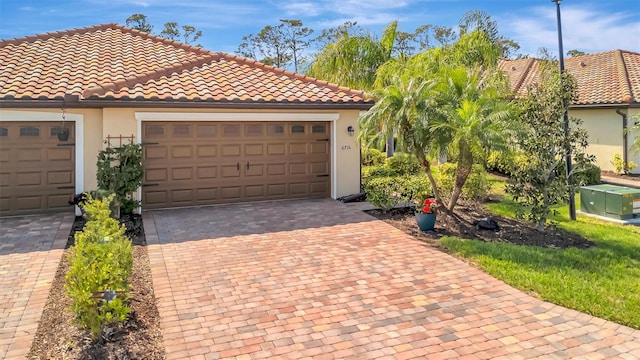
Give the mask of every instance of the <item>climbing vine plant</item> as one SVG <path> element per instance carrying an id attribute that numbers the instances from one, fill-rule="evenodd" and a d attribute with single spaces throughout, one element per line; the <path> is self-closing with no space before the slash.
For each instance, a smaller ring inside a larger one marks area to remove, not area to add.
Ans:
<path id="1" fill-rule="evenodd" d="M 134 194 L 141 185 L 143 179 L 142 152 L 142 148 L 140 144 L 126 144 L 119 147 L 111 147 L 99 152 L 97 165 L 98 169 L 97 174 L 98 187 L 100 190 L 111 191 L 115 194 L 115 202 L 120 206 L 120 210 L 122 214 L 132 213 L 142 203 L 134 198 Z"/>

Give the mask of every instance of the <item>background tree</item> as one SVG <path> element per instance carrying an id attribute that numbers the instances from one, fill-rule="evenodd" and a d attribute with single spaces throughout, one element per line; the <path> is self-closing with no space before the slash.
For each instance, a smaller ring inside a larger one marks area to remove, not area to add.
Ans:
<path id="1" fill-rule="evenodd" d="M 459 30 L 460 36 L 475 30 L 480 30 L 486 33 L 490 40 L 500 47 L 503 57 L 510 57 L 521 47 L 514 41 L 506 38 L 499 34 L 497 21 L 495 21 L 487 12 L 480 10 L 472 10 L 465 13 L 459 22 Z"/>
<path id="2" fill-rule="evenodd" d="M 242 42 L 236 51 L 238 55 L 259 61 L 280 68 L 284 68 L 292 63 L 296 73 L 306 61 L 305 51 L 309 48 L 313 40 L 311 37 L 313 30 L 304 26 L 300 20 L 294 20 L 282 19 L 278 25 L 274 26 L 270 25 L 266 26 L 257 34 L 250 34 L 242 38 Z"/>
<path id="3" fill-rule="evenodd" d="M 133 14 L 126 19 L 126 26 L 141 31 L 148 33 L 151 33 L 153 26 L 147 21 L 147 17 L 143 14 Z"/>
<path id="4" fill-rule="evenodd" d="M 380 39 L 370 34 L 350 36 L 347 32 L 336 42 L 328 44 L 318 53 L 307 72 L 310 76 L 352 88 L 364 90 L 373 90 L 378 68 L 392 57 L 392 52 L 396 34 L 397 22 L 395 21 L 386 27 Z"/>
<path id="5" fill-rule="evenodd" d="M 299 20 L 284 20 L 280 20 L 283 26 L 283 31 L 285 38 L 285 42 L 288 46 L 291 52 L 294 69 L 295 72 L 298 72 L 300 67 L 306 62 L 306 56 L 303 55 L 305 50 L 309 48 L 312 41 L 311 36 L 315 30 L 303 26 L 303 23 Z"/>
<path id="6" fill-rule="evenodd" d="M 202 36 L 202 31 L 198 30 L 194 27 L 190 25 L 179 26 L 177 22 L 169 22 L 165 23 L 162 31 L 158 35 L 164 38 L 176 41 L 179 41 L 192 46 L 200 47 L 200 44 L 194 44 L 196 40 Z M 151 33 L 153 26 L 149 23 L 148 23 L 146 15 L 142 14 L 134 14 L 126 19 L 126 26 L 145 32 Z"/>
<path id="7" fill-rule="evenodd" d="M 584 52 L 576 49 L 572 49 L 567 51 L 567 57 L 572 57 L 584 55 L 587 54 Z"/>
<path id="8" fill-rule="evenodd" d="M 329 44 L 334 43 L 346 36 L 364 35 L 365 31 L 359 26 L 358 26 L 356 21 L 347 21 L 339 26 L 322 30 L 320 35 L 315 38 L 314 41 L 319 47 L 321 49 L 325 47 Z"/>
<path id="9" fill-rule="evenodd" d="M 551 211 L 551 206 L 567 199 L 570 191 L 574 191 L 578 181 L 575 174 L 584 170 L 586 166 L 594 160 L 593 156 L 586 155 L 584 151 L 587 145 L 587 133 L 580 125 L 581 121 L 575 118 L 570 119 L 571 123 L 569 137 L 565 135 L 563 116 L 569 105 L 576 97 L 575 82 L 569 73 L 561 75 L 555 67 L 555 62 L 548 61 L 543 67 L 540 79 L 536 84 L 529 87 L 527 96 L 517 101 L 518 106 L 521 110 L 520 118 L 524 128 L 517 138 L 517 146 L 528 161 L 524 164 L 517 164 L 512 171 L 512 176 L 506 187 L 506 192 L 512 195 L 513 199 L 522 206 L 517 215 L 535 223 L 538 230 L 543 231 L 548 217 Z M 567 180 L 565 159 L 570 148 L 574 165 Z"/>

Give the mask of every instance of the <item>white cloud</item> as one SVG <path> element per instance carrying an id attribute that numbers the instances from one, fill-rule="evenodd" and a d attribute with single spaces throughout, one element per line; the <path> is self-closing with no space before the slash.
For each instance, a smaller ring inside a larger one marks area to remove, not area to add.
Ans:
<path id="1" fill-rule="evenodd" d="M 563 43 L 564 53 L 568 50 L 575 49 L 589 53 L 620 49 L 635 51 L 640 51 L 640 21 L 636 18 L 631 17 L 629 13 L 613 13 L 600 10 L 576 6 L 563 6 L 561 12 Z M 501 23 L 507 26 L 501 28 L 506 36 L 521 44 L 521 52 L 535 56 L 541 47 L 545 47 L 557 55 L 558 47 L 556 12 L 554 7 L 537 7 L 521 13 L 531 14 L 526 17 L 513 17 Z"/>
<path id="2" fill-rule="evenodd" d="M 305 2 L 295 2 L 285 3 L 278 6 L 289 16 L 312 17 L 321 14 L 324 10 L 319 4 L 312 2 L 307 1 Z"/>

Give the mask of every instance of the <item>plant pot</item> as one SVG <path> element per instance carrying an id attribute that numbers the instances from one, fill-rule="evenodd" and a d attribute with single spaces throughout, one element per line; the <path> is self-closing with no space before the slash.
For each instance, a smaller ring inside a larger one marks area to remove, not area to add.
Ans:
<path id="1" fill-rule="evenodd" d="M 62 142 L 64 141 L 68 141 L 70 133 L 70 129 L 66 127 L 63 127 L 57 134 L 58 140 Z"/>
<path id="2" fill-rule="evenodd" d="M 436 214 L 434 213 L 416 213 L 415 215 L 419 229 L 423 231 L 429 231 L 434 230 L 435 225 L 436 221 Z"/>

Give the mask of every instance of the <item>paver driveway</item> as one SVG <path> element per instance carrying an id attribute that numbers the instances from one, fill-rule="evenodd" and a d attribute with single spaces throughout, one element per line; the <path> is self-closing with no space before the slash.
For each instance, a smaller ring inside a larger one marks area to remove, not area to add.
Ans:
<path id="1" fill-rule="evenodd" d="M 0 359 L 20 359 L 25 357 L 30 348 L 57 268 L 67 240 L 74 218 L 73 214 L 65 215 L 51 215 L 20 217 L 0 219 Z"/>
<path id="2" fill-rule="evenodd" d="M 163 335 L 169 358 L 213 359 L 235 357 L 239 359 L 310 358 L 406 359 L 411 358 L 509 359 L 530 358 L 640 358 L 640 332 L 535 299 L 450 256 L 431 248 L 396 229 L 348 206 L 328 199 L 273 202 L 148 212 L 144 215 L 154 286 L 159 305 Z"/>

